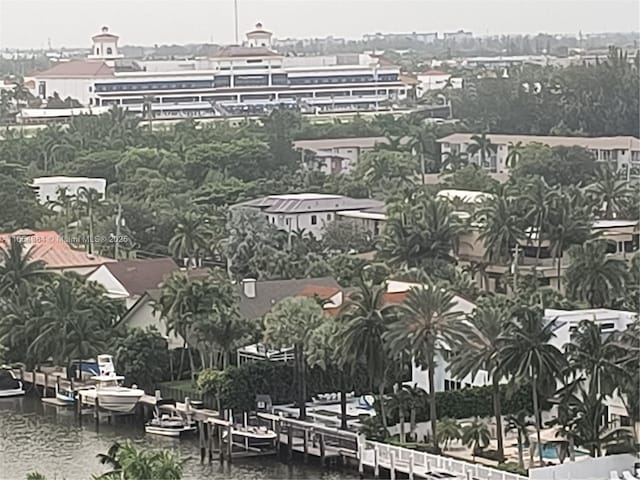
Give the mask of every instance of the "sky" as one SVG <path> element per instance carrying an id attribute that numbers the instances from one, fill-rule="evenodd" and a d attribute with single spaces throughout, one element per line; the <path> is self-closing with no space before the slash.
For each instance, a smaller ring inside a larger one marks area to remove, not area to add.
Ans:
<path id="1" fill-rule="evenodd" d="M 359 39 L 364 33 L 387 32 L 418 32 L 467 30 L 479 35 L 510 33 L 583 33 L 640 31 L 640 1 L 636 0 L 245 0 L 238 0 L 240 37 L 259 21 L 278 38 L 294 37 L 299 38 L 334 36 Z M 120 36 L 121 45 L 179 44 L 213 42 L 225 44 L 234 42 L 233 0 L 0 0 L 0 48 L 43 48 L 50 41 L 53 47 L 88 47 L 92 35 L 105 25 Z"/>

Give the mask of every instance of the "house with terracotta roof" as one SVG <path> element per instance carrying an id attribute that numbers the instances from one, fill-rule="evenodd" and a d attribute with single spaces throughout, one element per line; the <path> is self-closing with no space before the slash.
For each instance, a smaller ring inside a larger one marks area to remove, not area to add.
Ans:
<path id="1" fill-rule="evenodd" d="M 305 297 L 317 299 L 328 314 L 336 314 L 343 302 L 343 289 L 332 277 L 320 277 L 288 280 L 271 280 L 261 281 L 253 279 L 245 279 L 236 285 L 239 301 L 239 307 L 241 315 L 249 319 L 260 319 L 267 313 L 281 300 L 291 297 Z M 168 334 L 165 322 L 154 309 L 154 305 L 160 298 L 160 289 L 156 287 L 146 290 L 130 308 L 123 317 L 123 323 L 130 328 L 145 328 L 153 325 L 168 341 L 170 348 L 178 348 L 182 346 L 182 341 L 174 334 Z M 201 277 L 206 271 L 199 271 L 196 276 Z"/>
<path id="2" fill-rule="evenodd" d="M 47 269 L 59 271 L 73 271 L 82 275 L 89 274 L 98 267 L 104 264 L 116 262 L 116 260 L 89 253 L 75 248 L 54 231 L 35 231 L 27 229 L 23 229 L 10 233 L 0 233 L 0 248 L 7 250 L 13 237 L 22 243 L 29 254 L 32 261 L 43 261 Z"/>
<path id="3" fill-rule="evenodd" d="M 131 307 L 137 300 L 149 290 L 158 288 L 171 274 L 179 269 L 174 260 L 168 257 L 161 258 L 128 260 L 104 264 L 99 267 L 88 276 L 88 280 L 97 282 L 104 286 L 110 298 L 124 299 L 127 308 Z"/>

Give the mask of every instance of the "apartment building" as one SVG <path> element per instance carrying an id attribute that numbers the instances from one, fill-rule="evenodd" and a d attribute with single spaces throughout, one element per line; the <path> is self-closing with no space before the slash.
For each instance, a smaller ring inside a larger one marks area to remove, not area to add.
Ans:
<path id="1" fill-rule="evenodd" d="M 632 136 L 602 137 L 575 137 L 520 135 L 490 134 L 486 136 L 496 149 L 487 156 L 485 165 L 481 165 L 481 156 L 479 152 L 469 156 L 469 160 L 476 165 L 482 166 L 492 172 L 504 173 L 508 170 L 507 159 L 511 148 L 519 142 L 523 145 L 534 143 L 541 143 L 551 147 L 560 146 L 570 147 L 577 146 L 585 148 L 592 152 L 598 161 L 609 163 L 618 169 L 625 169 L 629 167 L 640 167 L 640 139 Z M 449 153 L 468 153 L 470 146 L 474 144 L 472 138 L 473 134 L 455 133 L 437 140 L 440 145 L 442 157 Z"/>
<path id="2" fill-rule="evenodd" d="M 329 174 L 349 173 L 358 163 L 362 154 L 368 151 L 374 150 L 376 146 L 389 143 L 388 138 L 379 136 L 381 137 L 366 137 L 327 139 L 300 140 L 293 142 L 294 149 L 300 151 L 302 156 L 306 152 L 312 152 L 314 155 L 314 165 L 308 165 L 309 167 L 318 169 L 324 173 Z"/>

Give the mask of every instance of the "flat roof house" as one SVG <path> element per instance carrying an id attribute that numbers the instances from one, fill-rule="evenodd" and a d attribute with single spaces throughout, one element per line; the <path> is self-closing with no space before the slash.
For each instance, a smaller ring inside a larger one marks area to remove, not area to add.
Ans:
<path id="1" fill-rule="evenodd" d="M 308 193 L 301 193 L 297 194 L 273 195 L 237 204 L 232 208 L 248 208 L 263 212 L 266 216 L 268 221 L 279 229 L 291 232 L 302 229 L 312 234 L 317 238 L 321 238 L 324 232 L 324 226 L 330 222 L 334 221 L 338 212 L 351 211 L 357 211 L 365 209 L 384 206 L 383 202 L 370 199 L 357 199 L 339 195 Z"/>

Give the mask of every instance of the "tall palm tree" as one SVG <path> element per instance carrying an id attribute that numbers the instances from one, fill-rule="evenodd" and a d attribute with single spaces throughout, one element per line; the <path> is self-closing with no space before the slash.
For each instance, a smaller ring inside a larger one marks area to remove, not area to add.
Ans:
<path id="1" fill-rule="evenodd" d="M 175 234 L 171 239 L 168 246 L 171 253 L 178 258 L 186 258 L 188 262 L 187 268 L 192 268 L 196 267 L 201 254 L 206 250 L 208 244 L 209 230 L 203 220 L 203 217 L 195 212 L 188 212 L 178 218 L 178 223 L 175 229 Z"/>
<path id="2" fill-rule="evenodd" d="M 408 292 L 404 302 L 399 306 L 397 317 L 391 324 L 388 332 L 385 336 L 393 352 L 407 351 L 412 356 L 415 363 L 428 371 L 428 375 L 430 402 L 430 417 L 434 449 L 438 449 L 436 396 L 435 387 L 435 365 L 436 349 L 441 347 L 441 342 L 452 345 L 458 331 L 457 326 L 457 321 L 460 317 L 460 312 L 455 311 L 456 303 L 454 294 L 440 284 L 428 282 L 412 289 Z"/>
<path id="3" fill-rule="evenodd" d="M 484 168 L 490 166 L 487 161 L 487 157 L 497 152 L 497 145 L 493 144 L 490 139 L 487 135 L 487 132 L 485 132 L 480 135 L 472 135 L 471 138 L 472 143 L 468 146 L 467 151 L 470 155 L 474 155 L 479 153 L 481 162 L 481 166 Z"/>
<path id="4" fill-rule="evenodd" d="M 15 100 L 18 113 L 20 113 L 24 104 L 27 104 L 33 97 L 29 89 L 25 86 L 24 78 L 19 77 L 14 80 L 14 86 L 11 92 L 12 98 Z"/>
<path id="5" fill-rule="evenodd" d="M 142 112 L 143 114 L 143 118 L 147 119 L 148 123 L 149 132 L 153 132 L 152 124 L 154 115 L 153 112 L 153 104 L 155 101 L 155 97 L 152 95 L 145 95 L 143 98 L 143 108 Z"/>
<path id="6" fill-rule="evenodd" d="M 88 226 L 88 233 L 89 237 L 88 242 L 88 253 L 93 255 L 94 251 L 93 245 L 95 241 L 94 232 L 95 217 L 99 209 L 103 202 L 103 196 L 96 189 L 84 187 L 79 187 L 76 198 L 76 207 L 81 214 L 86 215 Z"/>
<path id="7" fill-rule="evenodd" d="M 543 177 L 534 177 L 528 182 L 520 199 L 526 207 L 525 219 L 530 229 L 529 238 L 535 237 L 537 245 L 536 254 L 536 266 L 538 265 L 543 241 L 546 233 L 545 230 L 548 214 L 556 194 L 556 191 L 549 186 Z"/>
<path id="8" fill-rule="evenodd" d="M 455 171 L 469 164 L 469 160 L 467 152 L 448 152 L 444 154 L 444 159 L 442 163 L 442 171 Z"/>
<path id="9" fill-rule="evenodd" d="M 504 452 L 502 429 L 502 423 L 500 381 L 503 376 L 500 345 L 502 335 L 510 320 L 509 311 L 504 308 L 504 303 L 487 301 L 476 308 L 460 326 L 461 341 L 457 348 L 458 353 L 452 358 L 449 369 L 455 378 L 462 379 L 469 375 L 473 379 L 480 370 L 486 370 L 492 385 L 493 406 L 496 424 L 498 457 L 503 458 Z"/>
<path id="10" fill-rule="evenodd" d="M 438 421 L 438 440 L 443 446 L 443 450 L 447 450 L 448 446 L 453 441 L 462 439 L 462 433 L 461 428 L 457 420 L 452 418 L 445 417 Z"/>
<path id="11" fill-rule="evenodd" d="M 287 298 L 278 302 L 270 312 L 264 318 L 265 330 L 265 342 L 277 348 L 294 347 L 294 361 L 298 382 L 298 404 L 300 421 L 306 419 L 306 374 L 307 354 L 312 336 L 324 321 L 324 313 L 320 305 L 313 299 L 301 297 Z"/>
<path id="12" fill-rule="evenodd" d="M 33 251 L 29 249 L 25 248 L 25 244 L 19 239 L 15 237 L 11 237 L 8 245 L 4 246 L 0 244 L 0 296 L 12 296 L 18 299 L 25 299 L 28 294 L 43 280 L 51 273 L 45 270 L 45 263 L 40 260 L 33 260 Z"/>
<path id="13" fill-rule="evenodd" d="M 603 395 L 611 395 L 617 387 L 620 379 L 624 377 L 628 372 L 621 360 L 625 352 L 616 335 L 603 336 L 598 324 L 590 320 L 582 320 L 578 326 L 577 330 L 572 334 L 570 343 L 565 346 L 565 351 L 568 357 L 569 365 L 575 377 L 579 378 L 585 375 L 588 382 L 588 390 Z"/>
<path id="14" fill-rule="evenodd" d="M 503 192 L 484 201 L 480 208 L 476 212 L 476 216 L 482 224 L 479 239 L 483 241 L 486 248 L 486 258 L 492 262 L 504 262 L 511 258 L 512 250 L 518 242 L 524 238 L 524 232 L 522 226 L 522 219 L 518 211 L 516 200 Z"/>
<path id="15" fill-rule="evenodd" d="M 603 165 L 598 170 L 595 182 L 587 187 L 587 193 L 591 195 L 596 203 L 598 212 L 601 212 L 605 219 L 612 219 L 624 212 L 631 196 L 631 192 L 629 184 L 624 180 L 620 179 L 613 167 L 609 165 Z"/>
<path id="16" fill-rule="evenodd" d="M 624 260 L 612 257 L 607 254 L 607 242 L 602 240 L 588 241 L 582 245 L 575 245 L 569 250 L 570 262 L 566 274 L 567 292 L 570 299 L 587 301 L 592 307 L 603 307 L 612 306 L 613 302 L 624 295 L 624 289 L 628 275 L 626 263 Z"/>
<path id="17" fill-rule="evenodd" d="M 555 390 L 556 377 L 567 368 L 567 362 L 562 353 L 550 341 L 555 336 L 556 320 L 545 322 L 542 311 L 536 308 L 524 306 L 514 310 L 512 321 L 500 340 L 500 353 L 502 360 L 502 368 L 513 375 L 515 379 L 527 380 L 531 383 L 536 431 L 540 463 L 543 464 L 543 457 L 542 442 L 540 436 L 540 419 L 539 400 L 541 392 Z"/>
<path id="18" fill-rule="evenodd" d="M 69 237 L 69 225 L 74 221 L 76 212 L 75 195 L 68 193 L 68 189 L 65 187 L 59 187 L 57 190 L 55 199 L 51 199 L 46 202 L 46 206 L 51 210 L 58 212 L 64 223 L 63 230 L 65 239 Z"/>
<path id="19" fill-rule="evenodd" d="M 426 181 L 427 162 L 433 163 L 436 156 L 435 154 L 436 142 L 437 137 L 433 127 L 423 125 L 423 126 L 415 128 L 410 135 L 410 139 L 408 145 L 409 150 L 416 156 L 419 161 L 422 184 L 424 185 Z M 434 165 L 436 172 L 441 169 Z"/>
<path id="20" fill-rule="evenodd" d="M 385 373 L 389 357 L 389 352 L 383 337 L 388 330 L 393 314 L 392 306 L 385 304 L 384 296 L 386 289 L 385 285 L 375 285 L 371 282 L 365 280 L 361 275 L 356 288 L 351 292 L 340 313 L 345 325 L 340 349 L 348 355 L 352 366 L 364 363 L 371 388 L 378 387 L 379 396 L 378 401 L 382 409 L 381 416 L 386 429 L 386 416 L 383 399 L 385 386 Z"/>

